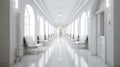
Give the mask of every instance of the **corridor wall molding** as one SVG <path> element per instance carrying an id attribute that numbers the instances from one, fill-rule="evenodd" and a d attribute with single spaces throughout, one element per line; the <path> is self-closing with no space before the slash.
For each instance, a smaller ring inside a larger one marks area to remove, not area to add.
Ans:
<path id="1" fill-rule="evenodd" d="M 84 3 L 82 3 L 82 6 L 80 2 L 79 5 L 77 6 L 77 8 L 72 11 L 72 13 L 70 14 L 69 18 L 68 18 L 69 20 L 66 21 L 71 22 L 72 20 L 74 20 L 74 17 L 78 15 L 84 6 L 85 7 L 86 5 L 89 2 L 88 0 L 85 0 Z M 76 10 L 77 9 L 77 10 Z"/>
<path id="2" fill-rule="evenodd" d="M 52 18 L 52 15 L 51 17 L 49 13 L 48 15 L 48 11 L 47 8 L 46 8 L 44 3 L 41 1 L 40 4 L 45 6 L 41 6 L 38 4 L 39 3 L 35 1 L 37 0 L 33 0 L 33 1 L 43 14 L 45 18 L 46 17 L 50 22 L 54 22 Z M 41 2 L 42 2 L 42 3 L 41 4 Z M 44 8 L 44 9 L 43 10 L 43 8 Z"/>

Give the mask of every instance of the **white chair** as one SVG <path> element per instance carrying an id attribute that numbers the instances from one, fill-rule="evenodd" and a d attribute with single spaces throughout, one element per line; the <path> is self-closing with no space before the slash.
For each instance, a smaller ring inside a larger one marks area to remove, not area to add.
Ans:
<path id="1" fill-rule="evenodd" d="M 49 41 L 47 40 L 45 40 L 44 37 L 40 36 L 39 37 L 39 42 L 44 44 L 45 43 Z"/>
<path id="2" fill-rule="evenodd" d="M 45 51 L 45 49 L 43 49 L 42 44 L 37 44 L 34 42 L 32 37 L 30 36 L 26 36 L 23 38 L 24 44 L 24 53 L 27 54 L 36 53 L 40 53 Z"/>

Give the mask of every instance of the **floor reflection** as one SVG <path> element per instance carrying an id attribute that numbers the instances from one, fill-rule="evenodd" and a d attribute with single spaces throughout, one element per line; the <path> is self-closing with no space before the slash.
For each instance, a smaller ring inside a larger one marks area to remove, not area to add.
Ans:
<path id="1" fill-rule="evenodd" d="M 64 38 L 58 38 L 52 42 L 51 45 L 46 52 L 41 54 L 35 55 L 28 55 L 23 57 L 22 61 L 12 66 L 13 67 L 108 67 L 105 63 L 98 58 L 99 57 L 92 56 L 88 54 L 88 50 L 76 49 L 74 49 L 71 45 L 73 44 L 69 43 L 69 41 Z"/>
<path id="2" fill-rule="evenodd" d="M 75 64 L 75 67 L 88 67 L 87 63 L 83 57 L 79 57 L 75 50 L 68 44 L 66 44 L 68 51 L 71 57 Z"/>
<path id="3" fill-rule="evenodd" d="M 42 55 L 41 59 L 39 61 L 39 67 L 44 67 L 48 64 L 49 60 L 51 57 L 55 48 L 55 45 L 53 45 L 43 54 Z"/>
<path id="4" fill-rule="evenodd" d="M 84 58 L 81 57 L 80 60 L 80 67 L 88 67 L 88 66 Z"/>

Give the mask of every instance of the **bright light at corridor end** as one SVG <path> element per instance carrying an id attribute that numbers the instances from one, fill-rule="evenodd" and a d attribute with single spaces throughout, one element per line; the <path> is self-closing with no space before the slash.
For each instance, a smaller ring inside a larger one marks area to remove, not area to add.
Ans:
<path id="1" fill-rule="evenodd" d="M 62 16 L 62 13 L 60 12 L 59 11 L 58 16 Z"/>

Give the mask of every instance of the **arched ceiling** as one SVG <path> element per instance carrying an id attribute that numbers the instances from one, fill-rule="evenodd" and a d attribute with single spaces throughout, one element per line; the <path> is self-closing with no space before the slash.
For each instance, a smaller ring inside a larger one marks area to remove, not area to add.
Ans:
<path id="1" fill-rule="evenodd" d="M 72 16 L 73 16 L 74 13 L 78 11 L 77 10 L 81 7 L 79 6 L 83 6 L 81 5 L 87 0 L 35 0 L 41 7 L 42 5 L 42 10 L 43 8 L 46 13 L 48 17 L 52 19 L 52 22 L 50 22 L 56 26 L 65 26 L 71 22 L 69 22 L 67 21 L 71 19 L 68 19 Z"/>
<path id="2" fill-rule="evenodd" d="M 55 21 L 55 25 L 64 25 L 68 22 L 66 22 L 68 18 L 68 17 L 74 8 L 74 7 L 78 1 L 79 0 L 43 0 L 47 8 L 51 14 L 54 21 Z M 62 16 L 59 16 L 59 13 L 60 11 Z"/>

